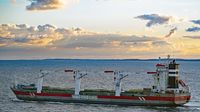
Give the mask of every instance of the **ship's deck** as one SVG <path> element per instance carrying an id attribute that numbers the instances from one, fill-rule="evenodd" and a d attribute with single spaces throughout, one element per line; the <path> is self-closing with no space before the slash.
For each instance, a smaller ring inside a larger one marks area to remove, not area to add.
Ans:
<path id="1" fill-rule="evenodd" d="M 176 94 L 172 93 L 164 93 L 166 94 L 156 93 L 152 92 L 150 88 L 145 88 L 141 89 L 131 89 L 126 91 L 122 91 L 121 94 L 121 96 L 151 96 L 151 95 L 156 96 L 154 95 L 159 96 L 166 96 L 166 95 L 170 96 L 174 96 Z M 98 89 L 85 89 L 80 91 L 80 95 L 85 95 L 96 96 L 100 95 L 105 96 L 113 96 L 115 95 L 115 91 L 114 90 Z M 61 88 L 55 87 L 43 86 L 42 93 L 61 93 L 70 94 L 74 94 L 74 88 Z M 18 85 L 18 86 L 13 89 L 15 89 L 20 91 L 32 93 L 36 93 L 37 91 L 37 87 L 36 89 L 35 85 L 25 85 L 27 86 L 22 85 Z"/>

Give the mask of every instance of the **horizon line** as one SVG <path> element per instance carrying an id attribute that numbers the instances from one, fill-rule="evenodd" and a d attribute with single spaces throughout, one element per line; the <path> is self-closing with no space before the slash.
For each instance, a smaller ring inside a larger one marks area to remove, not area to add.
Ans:
<path id="1" fill-rule="evenodd" d="M 31 59 L 0 59 L 0 61 L 18 61 L 16 60 L 20 61 L 21 60 L 21 61 L 25 60 L 23 61 L 34 60 L 32 61 L 37 60 L 114 60 L 118 61 L 116 60 L 121 61 L 130 61 L 132 60 L 135 61 L 133 60 L 138 61 L 147 61 L 160 60 L 156 58 L 148 58 L 146 59 L 142 58 L 144 59 L 140 58 L 113 58 L 115 59 L 109 58 L 104 58 L 106 59 L 102 58 L 47 58 L 39 59 L 41 58 L 35 59 L 33 59 L 29 58 Z M 200 61 L 200 58 L 171 58 L 169 59 L 174 59 L 180 61 Z M 161 58 L 161 60 L 165 60 L 168 58 Z"/>

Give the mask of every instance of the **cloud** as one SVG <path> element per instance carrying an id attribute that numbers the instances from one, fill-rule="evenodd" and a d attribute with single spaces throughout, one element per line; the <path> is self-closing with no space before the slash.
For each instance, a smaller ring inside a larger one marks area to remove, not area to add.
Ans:
<path id="1" fill-rule="evenodd" d="M 26 7 L 27 10 L 43 10 L 56 9 L 60 8 L 63 4 L 59 1 L 61 0 L 30 0 L 31 4 Z"/>
<path id="2" fill-rule="evenodd" d="M 54 47 L 55 46 L 62 48 L 89 48 L 93 49 L 100 48 L 111 48 L 134 47 L 138 47 L 138 48 L 151 46 L 152 45 L 156 45 L 152 43 L 159 40 L 162 40 L 159 38 L 146 36 L 126 35 L 108 34 L 100 33 L 96 33 L 92 32 L 94 33 L 89 33 L 73 36 L 69 39 L 70 38 L 63 39 L 62 41 L 58 41 L 54 43 Z"/>
<path id="3" fill-rule="evenodd" d="M 188 32 L 196 32 L 200 31 L 200 27 L 192 27 L 185 30 Z"/>
<path id="4" fill-rule="evenodd" d="M 154 41 L 153 40 L 152 45 L 158 46 L 162 46 L 171 45 L 169 43 L 163 40 L 157 40 L 159 41 Z"/>
<path id="5" fill-rule="evenodd" d="M 182 36 L 184 37 L 194 39 L 200 39 L 200 36 Z"/>
<path id="6" fill-rule="evenodd" d="M 136 18 L 144 20 L 147 20 L 148 21 L 146 25 L 148 27 L 150 27 L 154 25 L 158 25 L 167 24 L 171 19 L 172 21 L 172 17 L 168 16 L 161 16 L 157 14 L 144 14 L 146 15 L 141 15 L 134 18 Z"/>
<path id="7" fill-rule="evenodd" d="M 26 9 L 30 11 L 37 10 L 50 10 L 62 8 L 63 6 L 70 5 L 70 4 L 78 2 L 78 0 L 28 0 L 32 3 L 30 5 L 26 6 Z"/>
<path id="8" fill-rule="evenodd" d="M 62 28 L 58 28 L 52 25 L 48 24 L 35 26 L 31 26 L 24 24 L 1 24 L 0 27 L 0 41 L 1 45 L 8 46 L 47 46 L 65 48 L 94 48 L 115 47 L 122 47 L 137 46 L 141 46 L 145 47 L 146 46 L 153 45 L 155 44 L 151 44 L 156 41 L 160 41 L 162 39 L 155 37 L 145 36 L 127 35 L 123 35 L 111 33 L 101 33 L 88 31 L 80 28 L 74 28 L 70 29 Z"/>
<path id="9" fill-rule="evenodd" d="M 112 33 L 106 33 L 94 32 L 90 31 L 80 28 L 58 28 L 55 26 L 49 24 L 34 26 L 30 26 L 26 24 L 0 24 L 0 50 L 2 54 L 5 53 L 4 56 L 9 55 L 13 55 L 24 56 L 21 54 L 25 54 L 30 57 L 35 56 L 40 58 L 40 56 L 44 57 L 65 55 L 70 56 L 82 56 L 86 59 L 86 56 L 94 56 L 101 57 L 101 55 L 113 57 L 114 55 L 119 56 L 126 52 L 127 53 L 132 53 L 153 52 L 158 47 L 162 46 L 164 47 L 170 45 L 162 38 L 148 36 L 132 35 L 127 35 Z M 31 52 L 31 54 L 26 54 L 27 51 Z M 42 55 L 36 55 L 40 53 Z"/>
<path id="10" fill-rule="evenodd" d="M 191 23 L 192 21 L 195 25 L 196 24 L 200 25 L 200 20 L 191 20 Z"/>
<path id="11" fill-rule="evenodd" d="M 25 24 L 1 24 L 0 27 L 0 33 L 1 41 L 4 41 L 4 45 L 10 46 L 21 45 L 25 45 L 40 46 L 44 46 L 52 44 L 54 41 L 62 39 L 64 36 L 65 35 L 70 35 L 77 31 L 72 30 L 68 30 L 68 32 L 59 32 L 60 29 L 57 29 L 57 28 L 53 26 L 48 24 L 44 25 L 38 25 L 37 27 L 33 26 L 29 26 Z"/>
<path id="12" fill-rule="evenodd" d="M 174 34 L 177 29 L 177 27 L 174 27 L 174 28 L 170 30 L 170 32 L 164 37 L 169 37 L 173 34 Z"/>
<path id="13" fill-rule="evenodd" d="M 198 26 L 193 26 L 195 27 L 191 27 L 185 30 L 188 32 L 199 32 L 200 31 L 200 27 Z M 191 22 L 195 24 L 200 25 L 200 20 L 191 20 Z"/>

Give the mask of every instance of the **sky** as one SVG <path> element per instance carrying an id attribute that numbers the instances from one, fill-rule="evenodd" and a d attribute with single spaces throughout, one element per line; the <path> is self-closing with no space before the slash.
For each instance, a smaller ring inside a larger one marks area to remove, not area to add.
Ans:
<path id="1" fill-rule="evenodd" d="M 195 59 L 200 58 L 200 16 L 199 12 L 200 8 L 200 0 L 0 0 L 0 60 L 31 59 L 63 58 L 78 59 L 130 59 L 134 58 L 143 59 L 165 57 L 169 54 L 175 58 L 190 58 Z"/>

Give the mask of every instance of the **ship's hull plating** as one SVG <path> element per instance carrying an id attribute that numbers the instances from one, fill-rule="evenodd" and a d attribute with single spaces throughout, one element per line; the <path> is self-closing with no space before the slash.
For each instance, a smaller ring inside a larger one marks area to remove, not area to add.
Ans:
<path id="1" fill-rule="evenodd" d="M 105 104 L 118 105 L 137 106 L 149 106 L 153 105 L 160 106 L 175 106 L 182 105 L 186 103 L 190 100 L 190 94 L 184 94 L 166 95 L 153 95 L 153 94 L 148 96 L 146 95 L 129 96 L 98 96 L 80 95 L 76 96 L 71 94 L 61 93 L 57 94 L 53 93 L 39 93 L 25 92 L 13 89 L 12 89 L 17 98 L 21 100 L 36 101 L 48 101 L 57 102 L 76 103 L 97 104 Z"/>

